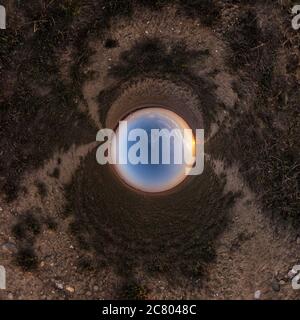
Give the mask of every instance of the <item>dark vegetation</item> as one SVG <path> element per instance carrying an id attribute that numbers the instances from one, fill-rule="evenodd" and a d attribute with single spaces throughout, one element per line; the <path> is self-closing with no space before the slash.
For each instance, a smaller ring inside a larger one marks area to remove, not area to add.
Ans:
<path id="1" fill-rule="evenodd" d="M 1 106 L 0 125 L 0 148 L 4 151 L 1 155 L 0 176 L 0 190 L 6 194 L 7 201 L 15 200 L 20 190 L 20 180 L 25 171 L 37 168 L 57 150 L 69 148 L 71 144 L 87 142 L 94 140 L 94 129 L 86 116 L 76 110 L 78 101 L 83 100 L 80 88 L 86 76 L 82 71 L 90 54 L 87 44 L 88 39 L 93 36 L 104 37 L 105 32 L 109 27 L 113 17 L 130 17 L 134 6 L 138 3 L 142 6 L 158 9 L 168 3 L 176 3 L 183 6 L 187 11 L 198 10 L 200 17 L 207 18 L 214 6 L 212 1 L 141 1 L 129 0 L 111 1 L 55 0 L 51 1 L 34 2 L 14 1 L 13 9 L 20 14 L 13 18 L 10 12 L 11 21 L 7 30 L 1 30 L 0 39 L 0 68 L 1 78 L 7 81 L 0 81 L 0 100 Z M 70 74 L 71 80 L 70 84 L 63 83 L 60 76 L 59 53 L 68 47 L 75 48 Z M 105 44 L 109 47 L 113 47 L 117 44 L 112 39 Z"/>
<path id="2" fill-rule="evenodd" d="M 237 161 L 240 165 L 240 171 L 254 191 L 260 196 L 263 206 L 275 217 L 282 217 L 291 221 L 295 226 L 299 226 L 300 195 L 299 191 L 300 181 L 300 164 L 299 160 L 300 144 L 300 118 L 299 114 L 300 88 L 299 80 L 294 76 L 299 64 L 299 51 L 295 50 L 300 45 L 300 36 L 293 35 L 292 30 L 283 36 L 278 24 L 269 25 L 263 29 L 259 28 L 255 10 L 247 8 L 240 12 L 239 18 L 225 36 L 228 40 L 232 50 L 230 58 L 232 68 L 239 72 L 243 72 L 245 77 L 251 78 L 258 87 L 258 92 L 256 100 L 247 113 L 236 115 L 242 107 L 237 106 L 235 116 L 238 120 L 234 126 L 229 130 L 225 128 L 209 147 L 211 152 L 226 159 L 230 163 Z M 286 74 L 278 76 L 274 68 L 277 61 L 278 50 L 284 47 L 286 51 Z M 239 87 L 238 92 L 240 99 L 244 98 L 243 88 Z M 219 145 L 218 139 L 222 140 L 222 145 Z M 286 20 L 287 25 L 291 22 Z"/>
<path id="3" fill-rule="evenodd" d="M 260 52 L 256 48 L 264 42 L 259 41 L 261 40 L 262 32 L 259 27 L 257 19 L 256 12 L 253 8 L 248 10 L 242 11 L 237 20 L 232 26 L 225 34 L 225 35 L 229 42 L 233 53 L 230 57 L 230 63 L 232 67 L 236 70 L 246 65 L 250 65 Z"/>
<path id="4" fill-rule="evenodd" d="M 59 179 L 60 175 L 60 169 L 57 167 L 56 166 L 50 174 L 49 172 L 49 176 L 54 178 Z"/>
<path id="5" fill-rule="evenodd" d="M 18 218 L 18 222 L 13 226 L 12 231 L 14 236 L 17 240 L 19 244 L 15 259 L 16 263 L 25 271 L 30 271 L 36 269 L 38 264 L 38 258 L 36 254 L 34 249 L 34 245 L 36 238 L 41 232 L 41 223 L 38 217 L 39 210 L 34 213 L 30 212 L 26 212 Z"/>
<path id="6" fill-rule="evenodd" d="M 38 237 L 42 231 L 43 226 L 51 230 L 56 230 L 57 226 L 57 222 L 53 218 L 49 216 L 43 217 L 40 209 L 34 208 L 29 211 L 25 212 L 19 216 L 15 225 L 13 226 L 12 231 L 13 236 L 15 237 L 18 243 L 18 250 L 16 254 L 15 259 L 16 263 L 25 271 L 31 271 L 36 269 L 38 265 L 38 258 L 35 252 L 35 248 L 34 247 Z"/>
<path id="7" fill-rule="evenodd" d="M 31 212 L 27 212 L 23 215 L 21 215 L 18 221 L 14 226 L 12 230 L 15 237 L 19 240 L 26 240 L 30 242 L 32 242 L 37 235 L 40 234 L 41 230 L 41 224 L 37 217 L 33 214 Z"/>
<path id="8" fill-rule="evenodd" d="M 130 280 L 123 284 L 123 286 L 121 288 L 118 298 L 122 300 L 122 299 L 129 300 L 143 300 L 147 299 L 148 289 L 144 286 L 138 283 L 134 280 L 130 281 Z"/>
<path id="9" fill-rule="evenodd" d="M 144 75 L 151 72 L 163 75 L 171 74 L 176 78 L 181 76 L 181 73 L 185 73 L 189 74 L 189 67 L 200 57 L 209 55 L 209 50 L 199 51 L 194 51 L 187 49 L 185 45 L 181 43 L 175 44 L 173 46 L 168 52 L 166 48 L 159 39 L 146 39 L 145 41 L 137 43 L 133 48 L 128 51 L 124 51 L 121 55 L 119 64 L 112 67 L 110 74 L 114 77 L 123 80 L 127 80 L 133 77 L 140 76 L 143 71 Z"/>
<path id="10" fill-rule="evenodd" d="M 203 113 L 205 128 L 208 132 L 210 128 L 210 124 L 214 119 L 214 113 L 217 107 L 221 107 L 216 99 L 214 92 L 216 88 L 211 79 L 205 78 L 195 75 L 191 68 L 194 62 L 198 59 L 205 59 L 209 54 L 209 49 L 196 51 L 187 49 L 186 45 L 182 43 L 176 43 L 169 49 L 158 39 L 151 39 L 147 38 L 133 46 L 129 51 L 123 52 L 120 57 L 120 61 L 111 68 L 110 75 L 117 80 L 117 84 L 100 92 L 98 100 L 101 107 L 99 110 L 100 118 L 105 119 L 108 111 L 112 104 L 118 97 L 121 93 L 123 82 L 127 85 L 131 82 L 135 82 L 148 76 L 160 79 L 168 79 L 182 86 L 189 86 L 197 96 L 200 102 Z M 211 108 L 212 104 L 216 108 Z"/>
<path id="11" fill-rule="evenodd" d="M 1 107 L 0 146 L 2 151 L 0 168 L 1 182 L 1 189 L 6 195 L 8 201 L 14 200 L 18 196 L 20 179 L 25 171 L 36 168 L 40 165 L 56 151 L 60 149 L 68 149 L 72 143 L 90 142 L 93 137 L 92 127 L 87 118 L 76 110 L 76 99 L 78 95 L 72 84 L 67 85 L 61 81 L 56 51 L 67 46 L 71 40 L 70 24 L 76 9 L 72 1 L 65 1 L 65 4 L 69 3 L 69 8 L 55 1 L 47 9 L 43 8 L 39 2 L 16 6 L 16 10 L 20 10 L 26 17 L 27 21 L 34 21 L 27 27 L 6 30 L 0 33 L 0 63 L 2 76 L 12 77 L 11 83 L 1 82 L 1 93 L 0 97 Z M 32 29 L 36 30 L 33 34 Z"/>
<path id="12" fill-rule="evenodd" d="M 42 220 L 44 224 L 48 229 L 53 231 L 57 230 L 58 224 L 53 217 L 49 216 L 47 216 L 43 219 Z"/>
<path id="13" fill-rule="evenodd" d="M 24 271 L 31 271 L 37 269 L 38 265 L 38 258 L 34 250 L 31 246 L 21 246 L 18 251 L 16 255 L 16 263 L 20 266 L 21 266 Z"/>
<path id="14" fill-rule="evenodd" d="M 39 194 L 41 198 L 45 198 L 46 197 L 48 192 L 47 187 L 45 183 L 40 181 L 36 181 L 36 186 Z"/>
<path id="15" fill-rule="evenodd" d="M 111 38 L 107 39 L 106 38 L 105 45 L 104 44 L 105 48 L 110 49 L 114 48 L 118 46 L 118 41 L 113 39 L 109 39 Z"/>

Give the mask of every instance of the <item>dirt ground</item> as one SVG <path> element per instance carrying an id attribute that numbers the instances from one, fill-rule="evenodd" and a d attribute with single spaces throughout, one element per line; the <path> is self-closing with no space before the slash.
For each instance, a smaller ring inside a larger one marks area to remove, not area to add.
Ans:
<path id="1" fill-rule="evenodd" d="M 36 1 L 0 1 L 7 9 L 7 29 L 0 32 L 0 263 L 7 271 L 7 290 L 0 290 L 0 299 L 287 299 L 300 299 L 300 291 L 292 289 L 291 268 L 300 262 L 300 196 L 299 192 L 300 174 L 299 150 L 300 132 L 299 100 L 300 96 L 300 32 L 291 28 L 293 1 L 200 0 L 196 1 L 167 0 L 153 1 L 96 1 L 92 0 Z M 203 126 L 205 130 L 205 169 L 203 174 L 192 179 L 181 188 L 158 198 L 139 194 L 123 186 L 107 167 L 99 166 L 96 161 L 96 134 L 100 128 L 109 126 L 129 108 L 136 104 L 160 102 L 173 106 L 196 127 Z"/>

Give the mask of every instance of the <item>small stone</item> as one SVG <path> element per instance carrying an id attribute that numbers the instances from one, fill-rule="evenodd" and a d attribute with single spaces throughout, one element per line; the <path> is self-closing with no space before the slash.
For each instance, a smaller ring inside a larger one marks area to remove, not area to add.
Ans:
<path id="1" fill-rule="evenodd" d="M 93 288 L 94 291 L 98 291 L 99 289 L 99 288 L 96 284 Z"/>
<path id="2" fill-rule="evenodd" d="M 74 288 L 70 286 L 66 286 L 66 290 L 71 293 L 74 293 L 75 291 L 75 289 Z"/>
<path id="3" fill-rule="evenodd" d="M 300 237 L 297 237 L 296 243 L 299 244 L 300 244 Z"/>
<path id="4" fill-rule="evenodd" d="M 45 262 L 43 260 L 40 264 L 41 267 L 44 267 L 45 266 Z"/>
<path id="5" fill-rule="evenodd" d="M 273 279 L 271 286 L 272 284 L 272 288 L 275 292 L 279 292 L 280 290 L 280 286 L 279 282 L 275 279 Z"/>
<path id="6" fill-rule="evenodd" d="M 13 253 L 17 252 L 17 247 L 14 243 L 10 242 L 5 242 L 7 243 L 3 243 L 1 246 L 1 249 L 6 252 Z"/>
<path id="7" fill-rule="evenodd" d="M 259 290 L 255 291 L 254 295 L 254 299 L 259 300 L 261 296 L 261 292 L 262 291 Z"/>
<path id="8" fill-rule="evenodd" d="M 9 300 L 13 300 L 13 298 L 14 298 L 12 293 L 9 293 L 7 297 L 8 297 Z"/>
<path id="9" fill-rule="evenodd" d="M 93 294 L 89 291 L 87 291 L 86 294 L 87 296 L 91 296 Z"/>
<path id="10" fill-rule="evenodd" d="M 56 287 L 61 290 L 63 290 L 64 287 L 62 283 L 57 282 L 56 284 L 55 282 Z"/>
<path id="11" fill-rule="evenodd" d="M 0 212 L 4 211 L 3 210 L 2 206 L 1 208 L 0 206 Z"/>
<path id="12" fill-rule="evenodd" d="M 285 285 L 287 283 L 283 280 L 280 280 L 279 283 L 281 285 Z"/>

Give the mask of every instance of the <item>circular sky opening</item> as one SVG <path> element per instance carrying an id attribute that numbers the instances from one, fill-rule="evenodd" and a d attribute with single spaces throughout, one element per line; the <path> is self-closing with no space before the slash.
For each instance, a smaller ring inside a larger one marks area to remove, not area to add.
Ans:
<path id="1" fill-rule="evenodd" d="M 118 126 L 116 130 L 116 138 L 114 138 L 116 145 L 115 153 L 116 159 L 123 159 L 114 165 L 115 170 L 123 182 L 135 189 L 143 192 L 154 193 L 158 193 L 170 190 L 179 185 L 187 177 L 187 173 L 192 167 L 193 163 L 189 162 L 192 161 L 194 154 L 194 146 L 195 144 L 193 134 L 191 139 L 187 139 L 183 132 L 187 128 L 191 133 L 191 129 L 184 119 L 170 110 L 158 107 L 149 107 L 135 111 L 122 120 L 126 124 L 127 130 L 125 131 Z M 178 155 L 176 147 L 182 150 L 182 157 L 181 161 L 175 160 Z M 145 135 L 137 137 L 132 133 L 136 132 L 140 132 L 140 128 L 147 136 L 147 140 Z M 130 156 L 135 155 L 140 161 L 137 163 L 132 163 Z M 190 151 L 188 161 L 184 154 L 184 148 Z M 165 139 L 165 143 L 170 141 L 168 149 L 162 140 Z M 170 132 L 170 136 L 164 136 L 163 132 Z M 119 149 L 119 144 L 123 144 L 123 148 Z M 168 153 L 170 161 L 168 163 Z M 136 139 L 132 139 L 133 135 Z M 143 151 L 140 147 L 144 147 Z"/>

